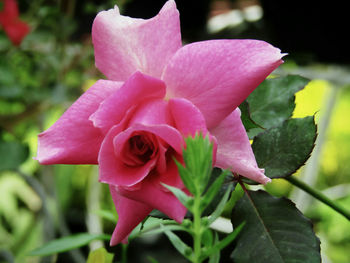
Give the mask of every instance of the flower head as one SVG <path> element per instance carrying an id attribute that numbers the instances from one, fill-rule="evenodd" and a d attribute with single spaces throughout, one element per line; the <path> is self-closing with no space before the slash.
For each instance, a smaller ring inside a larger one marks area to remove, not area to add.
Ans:
<path id="1" fill-rule="evenodd" d="M 92 31 L 96 65 L 109 80 L 99 80 L 71 106 L 53 126 L 39 135 L 39 146 L 37 158 L 42 164 L 64 163 L 69 164 L 99 164 L 100 181 L 108 184 L 119 216 L 119 220 L 111 240 L 112 245 L 126 241 L 132 229 L 144 219 L 154 208 L 181 222 L 186 212 L 185 207 L 161 183 L 174 186 L 186 191 L 177 170 L 174 158 L 181 162 L 184 137 L 200 132 L 209 135 L 215 146 L 214 154 L 215 166 L 226 169 L 264 184 L 270 181 L 258 167 L 247 135 L 241 121 L 238 106 L 276 67 L 282 63 L 280 50 L 263 41 L 251 40 L 215 40 L 198 42 L 182 46 L 180 31 L 179 14 L 174 1 L 170 0 L 163 7 L 157 16 L 147 20 L 130 18 L 120 15 L 118 8 L 100 12 L 94 20 Z"/>

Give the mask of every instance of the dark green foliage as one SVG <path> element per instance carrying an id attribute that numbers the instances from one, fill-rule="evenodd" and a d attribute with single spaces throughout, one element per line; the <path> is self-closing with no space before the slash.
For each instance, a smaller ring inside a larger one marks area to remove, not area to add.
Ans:
<path id="1" fill-rule="evenodd" d="M 265 128 L 270 128 L 278 125 L 287 119 L 291 117 L 295 107 L 295 96 L 294 94 L 305 87 L 309 81 L 300 76 L 287 75 L 289 76 L 267 79 L 256 89 L 250 95 L 247 100 L 248 104 L 249 104 L 250 116 L 256 123 Z"/>
<path id="2" fill-rule="evenodd" d="M 0 171 L 5 170 L 14 170 L 18 168 L 20 164 L 24 162 L 28 157 L 29 151 L 28 146 L 16 141 L 8 142 L 0 140 Z"/>
<path id="3" fill-rule="evenodd" d="M 252 147 L 259 167 L 265 168 L 265 175 L 271 178 L 279 178 L 291 175 L 304 164 L 309 157 L 313 149 L 317 134 L 317 129 L 314 121 L 314 117 L 309 116 L 301 119 L 290 119 L 275 127 L 267 130 L 257 136 L 254 140 Z"/>
<path id="4" fill-rule="evenodd" d="M 247 191 L 243 197 L 237 203 L 232 214 L 232 223 L 235 229 L 242 221 L 247 223 L 236 239 L 236 246 L 231 256 L 235 263 L 267 263 L 317 263 L 321 262 L 320 251 L 320 242 L 313 231 L 311 222 L 299 211 L 291 201 L 285 198 L 277 198 L 272 196 L 265 192 L 261 191 Z"/>

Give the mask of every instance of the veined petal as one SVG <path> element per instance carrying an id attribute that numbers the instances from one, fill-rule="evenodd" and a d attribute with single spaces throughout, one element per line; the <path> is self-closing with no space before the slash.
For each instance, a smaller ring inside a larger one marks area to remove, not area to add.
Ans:
<path id="1" fill-rule="evenodd" d="M 99 129 L 93 126 L 93 123 L 89 120 L 89 116 L 96 111 L 102 101 L 119 89 L 122 84 L 121 82 L 117 82 L 105 80 L 99 80 L 90 88 L 62 115 L 58 121 L 47 130 L 39 134 L 37 159 L 41 164 L 96 164 L 99 149 L 103 139 L 103 135 Z"/>
<path id="2" fill-rule="evenodd" d="M 140 19 L 136 19 L 120 15 L 118 7 L 105 11 L 100 12 L 95 18 L 92 29 L 92 38 L 94 46 L 96 65 L 107 78 L 113 80 L 125 80 L 137 70 L 149 75 L 160 78 L 165 67 L 169 60 L 178 49 L 182 46 L 180 29 L 179 14 L 174 1 L 170 0 L 163 6 L 158 15 L 148 20 Z"/>
<path id="3" fill-rule="evenodd" d="M 135 227 L 144 220 L 147 215 L 153 210 L 153 208 L 143 203 L 121 196 L 118 192 L 114 186 L 110 186 L 110 190 L 112 197 L 114 203 L 118 214 L 118 221 L 115 229 L 113 233 L 110 241 L 110 245 L 112 246 L 116 245 L 121 242 L 123 243 L 127 243 L 127 239 L 130 234 Z"/>
<path id="4" fill-rule="evenodd" d="M 216 127 L 209 132 L 216 137 L 218 145 L 217 151 L 216 162 L 215 166 L 224 169 L 229 169 L 234 172 L 257 182 L 264 184 L 271 181 L 271 179 L 265 176 L 263 169 L 258 168 L 253 151 L 252 150 L 250 142 L 240 118 L 240 110 L 236 109 Z"/>
<path id="5" fill-rule="evenodd" d="M 124 117 L 127 111 L 134 106 L 151 99 L 163 98 L 165 94 L 165 85 L 163 81 L 143 74 L 139 72 L 136 72 L 127 80 L 121 88 L 102 102 L 97 111 L 90 116 L 90 120 L 93 122 L 94 126 L 100 128 L 105 134 L 113 126 L 119 123 Z"/>
<path id="6" fill-rule="evenodd" d="M 211 40 L 209 41 L 197 42 L 185 46 L 178 50 L 169 62 L 162 78 L 165 82 L 167 86 L 167 98 L 179 97 L 188 99 L 197 106 L 204 116 L 209 129 L 214 127 L 227 116 L 277 67 L 282 63 L 280 50 L 263 41 L 253 40 Z"/>

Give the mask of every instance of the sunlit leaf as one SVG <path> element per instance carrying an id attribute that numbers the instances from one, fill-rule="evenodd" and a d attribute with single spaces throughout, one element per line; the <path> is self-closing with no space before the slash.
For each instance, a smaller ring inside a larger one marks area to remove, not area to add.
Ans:
<path id="1" fill-rule="evenodd" d="M 90 252 L 86 263 L 112 263 L 113 261 L 114 254 L 110 253 L 108 253 L 106 249 L 102 247 L 100 248 Z"/>

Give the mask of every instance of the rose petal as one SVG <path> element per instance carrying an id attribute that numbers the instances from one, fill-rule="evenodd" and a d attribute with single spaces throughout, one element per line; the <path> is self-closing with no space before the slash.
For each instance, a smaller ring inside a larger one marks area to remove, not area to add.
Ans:
<path id="1" fill-rule="evenodd" d="M 160 80 L 143 74 L 139 72 L 136 72 L 126 81 L 122 87 L 109 97 L 103 101 L 97 111 L 90 116 L 90 120 L 93 122 L 94 126 L 100 128 L 105 134 L 113 126 L 119 123 L 124 117 L 126 113 L 132 106 L 140 104 L 150 99 L 163 98 L 165 94 L 165 84 Z"/>
<path id="2" fill-rule="evenodd" d="M 120 194 L 126 197 L 143 203 L 162 212 L 179 223 L 182 222 L 187 210 L 175 196 L 159 184 L 158 178 L 148 178 L 142 182 L 142 186 L 139 190 L 131 191 L 121 188 L 119 188 Z"/>
<path id="3" fill-rule="evenodd" d="M 197 107 L 187 100 L 182 98 L 174 98 L 169 100 L 169 107 L 173 118 L 175 123 L 175 126 L 185 137 L 190 135 L 194 136 L 197 133 L 201 132 L 204 136 L 208 134 L 208 129 L 207 131 L 206 123 L 204 117 Z M 215 163 L 216 157 L 216 153 L 217 145 L 216 138 L 209 134 L 210 141 L 213 143 L 213 163 Z"/>
<path id="4" fill-rule="evenodd" d="M 207 132 L 206 123 L 204 117 L 197 107 L 187 100 L 182 98 L 175 98 L 169 100 L 169 107 L 173 118 L 175 123 L 175 127 L 186 137 L 186 136 L 190 135 L 194 136 L 197 132 L 202 132 L 204 136 Z"/>
<path id="5" fill-rule="evenodd" d="M 143 165 L 144 166 L 133 167 L 126 165 L 122 162 L 122 158 L 118 157 L 115 153 L 116 148 L 121 151 L 123 146 L 132 135 L 133 133 L 141 131 L 151 133 L 163 140 L 175 150 L 181 153 L 181 148 L 183 141 L 179 132 L 171 126 L 165 125 L 160 125 L 148 126 L 140 124 L 136 124 L 124 131 L 120 130 L 120 126 L 114 126 L 106 136 L 101 146 L 98 160 L 100 171 L 99 181 L 117 186 L 132 186 L 138 183 L 145 178 L 156 164 L 157 159 L 152 159 Z"/>
<path id="6" fill-rule="evenodd" d="M 136 124 L 152 125 L 165 124 L 172 126 L 173 126 L 173 120 L 169 110 L 168 104 L 165 100 L 161 99 L 154 99 L 156 100 L 151 100 L 144 103 L 140 105 L 139 106 L 132 117 L 129 122 L 129 126 Z"/>
<path id="7" fill-rule="evenodd" d="M 224 169 L 230 169 L 234 172 L 260 183 L 265 184 L 272 180 L 264 175 L 264 170 L 258 168 L 253 151 L 252 150 L 250 142 L 240 118 L 240 110 L 236 109 L 216 127 L 209 132 L 217 138 L 218 147 L 215 166 Z"/>
<path id="8" fill-rule="evenodd" d="M 124 197 L 119 194 L 115 187 L 110 186 L 110 190 L 112 197 L 114 203 L 118 214 L 118 221 L 115 229 L 113 233 L 110 241 L 110 245 L 112 246 L 116 245 L 121 242 L 127 243 L 127 239 L 130 234 L 135 227 L 144 220 L 147 215 L 153 210 L 152 207 L 140 202 L 130 199 Z"/>
<path id="9" fill-rule="evenodd" d="M 93 126 L 93 123 L 89 120 L 89 116 L 96 111 L 102 101 L 114 92 L 119 89 L 122 84 L 121 82 L 117 82 L 105 80 L 99 80 L 86 92 L 62 115 L 58 121 L 47 130 L 39 135 L 37 159 L 41 164 L 96 164 L 99 149 L 103 139 L 103 136 L 100 130 Z"/>
<path id="10" fill-rule="evenodd" d="M 174 158 L 180 162 L 182 162 L 182 156 L 172 150 L 168 150 L 167 155 L 167 157 L 166 170 L 161 173 L 159 173 L 159 181 L 164 184 L 179 188 L 184 190 L 186 188 L 185 187 L 180 176 L 179 175 L 176 163 L 175 164 Z"/>
<path id="11" fill-rule="evenodd" d="M 116 146 L 119 147 L 119 151 L 121 151 L 133 132 L 136 130 L 132 129 L 129 129 L 123 132 L 122 133 L 119 126 L 114 126 L 106 136 L 102 143 L 98 159 L 99 167 L 99 178 L 100 182 L 111 184 L 117 186 L 126 186 L 130 187 L 136 184 L 145 178 L 156 164 L 157 159 L 152 159 L 142 165 L 138 166 L 131 166 L 124 163 L 122 157 L 116 155 Z"/>
<path id="12" fill-rule="evenodd" d="M 186 98 L 196 105 L 205 117 L 208 129 L 214 127 L 227 116 L 279 65 L 282 63 L 280 50 L 263 41 L 253 40 L 212 40 L 189 44 L 179 49 L 169 62 L 162 78 L 165 82 L 167 86 L 167 98 L 177 97 Z"/>
<path id="13" fill-rule="evenodd" d="M 158 15 L 148 20 L 136 19 L 125 16 L 121 16 L 117 6 L 113 9 L 100 12 L 96 17 L 93 23 L 92 30 L 92 38 L 94 46 L 96 65 L 107 78 L 113 80 L 125 80 L 136 71 L 140 71 L 147 74 L 160 78 L 164 68 L 172 56 L 182 46 L 180 30 L 179 14 L 175 2 L 172 0 L 167 2 L 160 11 Z"/>

